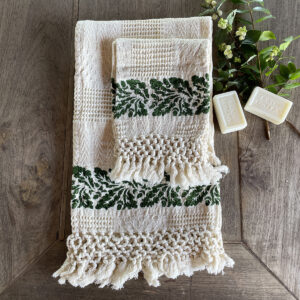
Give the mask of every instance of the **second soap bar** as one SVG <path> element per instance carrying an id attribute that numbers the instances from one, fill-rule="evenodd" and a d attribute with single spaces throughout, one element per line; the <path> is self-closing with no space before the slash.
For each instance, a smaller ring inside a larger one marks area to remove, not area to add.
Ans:
<path id="1" fill-rule="evenodd" d="M 232 132 L 240 130 L 246 128 L 247 124 L 240 102 L 238 95 L 235 91 L 230 91 L 232 92 L 228 92 L 214 96 L 213 100 L 214 106 L 220 129 L 223 134 Z"/>
<path id="2" fill-rule="evenodd" d="M 245 107 L 245 110 L 260 117 L 277 125 L 278 125 L 284 122 L 292 106 L 292 102 L 284 98 L 270 92 L 260 87 L 256 87 L 253 91 Z"/>

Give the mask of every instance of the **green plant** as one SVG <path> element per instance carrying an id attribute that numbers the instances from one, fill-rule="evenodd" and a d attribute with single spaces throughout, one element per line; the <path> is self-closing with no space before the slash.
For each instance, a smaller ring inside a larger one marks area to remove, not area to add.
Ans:
<path id="1" fill-rule="evenodd" d="M 235 89 L 244 103 L 248 99 L 254 87 L 259 86 L 265 88 L 271 92 L 287 98 L 291 97 L 289 91 L 300 86 L 300 82 L 296 81 L 300 78 L 300 69 L 296 67 L 293 62 L 294 58 L 290 56 L 284 56 L 284 53 L 292 42 L 300 38 L 300 35 L 295 37 L 291 36 L 286 38 L 278 45 L 263 45 L 267 41 L 277 40 L 273 32 L 268 30 L 264 31 L 256 28 L 258 24 L 273 17 L 268 9 L 264 7 L 264 0 L 223 0 L 217 1 L 205 0 L 206 3 L 202 6 L 207 9 L 199 15 L 211 15 L 213 20 L 217 23 L 216 29 L 214 35 L 214 42 L 217 49 L 217 64 L 214 69 L 214 93 L 226 92 Z M 225 13 L 221 9 L 226 2 L 233 4 L 233 9 Z M 269 124 L 266 122 L 267 133 L 269 138 Z M 256 19 L 257 13 L 260 13 L 260 17 Z"/>

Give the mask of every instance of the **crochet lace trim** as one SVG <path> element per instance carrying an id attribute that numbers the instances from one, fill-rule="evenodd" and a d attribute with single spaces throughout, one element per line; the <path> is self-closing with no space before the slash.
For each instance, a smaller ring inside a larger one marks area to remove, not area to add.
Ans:
<path id="1" fill-rule="evenodd" d="M 54 278 L 60 276 L 59 283 L 63 284 L 67 281 L 73 285 L 83 287 L 93 283 L 103 287 L 110 284 L 114 289 L 120 289 L 127 280 L 138 277 L 138 272 L 143 271 L 144 277 L 149 284 L 153 286 L 159 286 L 158 278 L 163 275 L 171 278 L 175 278 L 180 275 L 191 276 L 194 271 L 205 270 L 212 274 L 217 274 L 223 272 L 224 267 L 233 267 L 234 261 L 224 253 L 221 231 L 205 226 L 197 226 L 187 230 L 181 228 L 177 229 L 148 233 L 111 233 L 88 232 L 74 233 L 69 236 L 67 242 L 68 249 L 67 258 L 61 268 L 53 274 Z"/>
<path id="2" fill-rule="evenodd" d="M 218 159 L 208 151 L 207 139 L 175 137 L 169 137 L 157 134 L 151 134 L 148 136 L 141 136 L 129 140 L 125 138 L 121 140 L 115 148 L 117 160 L 113 169 L 110 175 L 111 179 L 117 182 L 128 180 L 134 180 L 140 183 L 144 178 L 153 183 L 160 182 L 163 180 L 165 172 L 170 175 L 170 183 L 172 187 L 178 185 L 184 188 L 199 185 L 204 185 L 217 184 L 222 177 L 222 174 L 229 172 L 226 166 L 220 166 Z"/>

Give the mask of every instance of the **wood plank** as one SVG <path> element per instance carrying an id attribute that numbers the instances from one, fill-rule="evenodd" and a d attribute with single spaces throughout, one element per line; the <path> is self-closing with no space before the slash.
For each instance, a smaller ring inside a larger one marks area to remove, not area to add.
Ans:
<path id="1" fill-rule="evenodd" d="M 72 126 L 73 116 L 74 94 L 74 82 L 75 64 L 75 60 L 74 56 L 75 50 L 73 44 L 74 44 L 75 26 L 78 19 L 78 1 L 73 1 L 72 31 L 71 33 L 70 60 L 69 85 L 69 89 L 67 107 L 65 144 L 64 153 L 64 164 L 62 186 L 61 209 L 60 214 L 59 237 L 58 235 L 59 240 L 63 240 L 68 236 L 71 231 L 71 226 L 70 222 L 71 218 L 70 211 L 71 192 L 72 170 Z"/>
<path id="2" fill-rule="evenodd" d="M 271 141 L 266 140 L 264 134 L 264 124 L 262 120 L 247 113 L 248 126 L 245 130 L 240 132 L 241 164 L 241 174 L 242 178 L 241 189 L 243 220 L 243 233 L 244 239 L 249 246 L 261 259 L 286 285 L 296 296 L 300 298 L 300 279 L 299 275 L 300 265 L 300 207 L 299 203 L 300 195 L 299 187 L 300 183 L 300 158 L 299 154 L 300 138 L 285 124 L 277 126 L 271 124 Z M 269 23 L 269 29 L 274 31 L 279 41 L 288 36 L 300 34 L 300 2 L 291 0 L 282 1 L 278 0 L 266 0 L 265 5 L 277 17 Z M 299 89 L 293 93 L 291 99 L 295 103 L 288 118 L 300 129 L 300 115 L 299 111 L 300 105 L 299 99 L 300 93 Z M 290 48 L 288 53 L 296 57 L 296 65 L 300 66 L 300 41 L 296 41 Z"/>
<path id="3" fill-rule="evenodd" d="M 65 121 L 66 115 L 69 78 L 72 7 L 72 0 L 61 1 L 57 0 L 49 1 L 45 0 L 13 1 L 0 1 L 0 85 L 1 89 L 0 102 L 0 200 L 0 291 L 34 259 L 55 241 L 59 224 L 60 201 L 62 185 L 62 169 L 64 157 L 64 143 L 66 126 Z"/>
<path id="4" fill-rule="evenodd" d="M 241 226 L 240 203 L 240 176 L 239 172 L 238 147 L 238 135 L 236 132 L 227 134 L 222 134 L 218 125 L 215 114 L 214 115 L 215 127 L 216 131 L 215 136 L 215 148 L 217 156 L 221 159 L 221 161 L 229 167 L 230 172 L 221 182 L 222 208 L 222 212 L 224 239 L 226 241 L 230 241 L 241 240 Z M 227 11 L 232 9 L 227 1 L 222 7 L 222 10 Z"/>
<path id="5" fill-rule="evenodd" d="M 172 0 L 164 1 L 156 0 L 152 1 L 142 0 L 124 0 L 118 1 L 118 5 L 111 5 L 111 1 L 105 0 L 89 0 L 85 1 L 81 1 L 79 5 L 79 20 L 90 19 L 96 20 L 137 19 L 159 18 L 174 17 L 188 17 L 197 15 L 201 11 L 200 2 L 197 0 L 190 1 L 182 0 Z M 224 239 L 228 241 L 238 241 L 241 237 L 240 221 L 239 188 L 239 178 L 237 133 L 235 133 L 224 136 L 217 130 L 215 141 L 216 147 L 216 151 L 224 163 L 228 165 L 232 171 L 222 182 L 221 186 L 223 209 L 223 225 Z"/>
<path id="6" fill-rule="evenodd" d="M 161 286 L 156 288 L 149 287 L 141 274 L 137 280 L 128 281 L 125 285 L 124 289 L 116 291 L 109 288 L 99 289 L 96 285 L 91 285 L 85 288 L 74 288 L 69 284 L 59 285 L 55 279 L 50 277 L 52 273 L 58 268 L 65 258 L 65 250 L 64 242 L 57 242 L 42 258 L 39 262 L 32 266 L 29 270 L 1 295 L 1 300 L 10 299 L 61 299 L 65 300 L 72 299 L 133 299 L 147 299 L 164 300 L 189 299 L 194 300 L 198 299 L 209 300 L 225 299 L 238 300 L 258 300 L 256 299 L 288 300 L 293 298 L 271 274 L 265 270 L 261 264 L 240 244 L 229 244 L 225 245 L 227 251 L 233 258 L 236 262 L 235 269 L 225 269 L 225 275 L 209 275 L 205 272 L 197 272 L 190 278 L 182 276 L 175 280 L 164 277 L 160 279 Z"/>

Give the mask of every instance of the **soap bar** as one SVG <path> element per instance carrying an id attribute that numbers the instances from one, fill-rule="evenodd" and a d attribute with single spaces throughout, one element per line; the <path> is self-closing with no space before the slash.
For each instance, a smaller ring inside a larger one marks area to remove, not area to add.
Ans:
<path id="1" fill-rule="evenodd" d="M 238 95 L 235 91 L 230 91 L 232 92 L 228 92 L 214 96 L 213 100 L 214 106 L 221 131 L 224 134 L 240 130 L 246 128 L 247 124 L 240 102 Z"/>
<path id="2" fill-rule="evenodd" d="M 287 116 L 292 106 L 292 102 L 282 97 L 272 93 L 260 87 L 256 87 L 253 91 L 245 107 L 245 110 L 260 117 L 277 125 L 283 123 Z"/>

